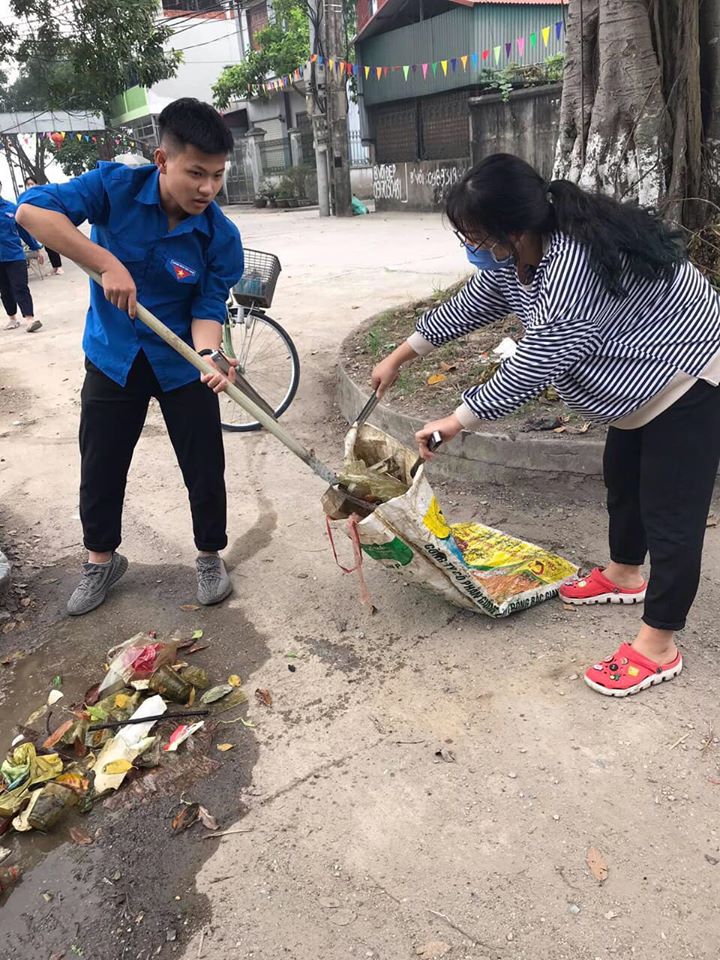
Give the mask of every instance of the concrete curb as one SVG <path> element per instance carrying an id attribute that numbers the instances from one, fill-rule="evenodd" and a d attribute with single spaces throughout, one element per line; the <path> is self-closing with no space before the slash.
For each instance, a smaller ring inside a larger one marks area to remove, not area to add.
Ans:
<path id="1" fill-rule="evenodd" d="M 481 477 L 492 482 L 502 482 L 514 480 L 521 474 L 550 479 L 556 476 L 601 477 L 604 441 L 575 437 L 546 439 L 532 437 L 515 437 L 505 434 L 487 434 L 464 431 L 448 448 L 441 451 L 433 462 L 432 470 L 453 480 L 476 480 Z M 372 423 L 392 436 L 410 446 L 414 446 L 414 434 L 425 421 L 393 410 L 380 403 L 370 418 Z M 350 424 L 370 395 L 369 387 L 356 384 L 341 361 L 338 376 L 338 402 L 343 415 Z"/>
<path id="2" fill-rule="evenodd" d="M 8 594 L 11 580 L 11 572 L 12 568 L 10 562 L 0 550 L 0 604 L 4 602 Z"/>

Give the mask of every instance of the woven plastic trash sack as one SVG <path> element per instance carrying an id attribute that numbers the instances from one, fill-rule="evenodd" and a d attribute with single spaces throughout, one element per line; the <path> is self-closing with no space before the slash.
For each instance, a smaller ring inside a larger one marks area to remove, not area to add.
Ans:
<path id="1" fill-rule="evenodd" d="M 448 523 L 421 466 L 412 479 L 410 473 L 418 454 L 370 424 L 349 431 L 346 437 L 345 463 L 361 461 L 370 466 L 383 460 L 392 461 L 408 491 L 378 505 L 372 514 L 355 525 L 363 553 L 398 573 L 404 579 L 430 590 L 458 606 L 478 610 L 494 618 L 504 617 L 555 596 L 562 584 L 577 574 L 577 567 L 567 560 L 540 547 L 479 523 Z M 343 530 L 345 522 L 338 520 L 333 526 Z"/>

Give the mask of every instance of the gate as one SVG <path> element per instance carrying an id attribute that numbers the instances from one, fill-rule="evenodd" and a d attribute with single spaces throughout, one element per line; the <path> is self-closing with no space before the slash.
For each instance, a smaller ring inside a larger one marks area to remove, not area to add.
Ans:
<path id="1" fill-rule="evenodd" d="M 251 203 L 254 199 L 254 192 L 252 178 L 248 176 L 245 160 L 245 149 L 240 145 L 236 144 L 230 158 L 230 165 L 226 176 L 225 187 L 229 203 Z"/>

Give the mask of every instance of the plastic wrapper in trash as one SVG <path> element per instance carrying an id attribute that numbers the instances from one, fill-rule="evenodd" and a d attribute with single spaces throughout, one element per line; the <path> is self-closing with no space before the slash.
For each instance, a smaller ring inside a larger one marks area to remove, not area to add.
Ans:
<path id="1" fill-rule="evenodd" d="M 106 696 L 116 692 L 135 680 L 147 679 L 159 668 L 174 661 L 177 651 L 177 643 L 161 643 L 142 633 L 131 638 L 123 644 L 108 652 L 111 658 L 108 671 L 99 688 L 99 695 Z"/>
<path id="2" fill-rule="evenodd" d="M 110 790 L 117 790 L 121 785 L 130 767 L 116 773 L 110 772 L 106 769 L 117 761 L 127 761 L 130 765 L 139 756 L 153 746 L 156 738 L 148 735 L 157 720 L 149 720 L 143 723 L 137 723 L 122 727 L 112 739 L 106 743 L 97 758 L 94 769 L 95 773 L 94 784 L 95 792 L 99 795 Z M 133 714 L 132 719 L 157 716 L 164 713 L 167 708 L 162 696 L 156 695 L 145 700 Z"/>
<path id="3" fill-rule="evenodd" d="M 385 434 L 375 429 L 371 436 L 363 431 L 362 454 L 358 455 L 356 444 L 359 429 L 353 426 L 346 437 L 343 467 L 339 475 L 340 482 L 354 497 L 376 503 L 380 503 L 405 494 L 410 484 L 409 472 L 416 458 L 409 465 L 406 461 L 405 449 Z"/>
<path id="4" fill-rule="evenodd" d="M 54 778 L 63 771 L 63 762 L 56 753 L 38 756 L 34 744 L 27 742 L 23 742 L 14 748 L 0 767 L 0 770 L 6 789 L 0 793 L 0 817 L 8 817 L 17 813 L 27 801 L 31 788 Z"/>
<path id="5" fill-rule="evenodd" d="M 478 610 L 492 617 L 503 617 L 536 604 L 556 595 L 561 585 L 576 574 L 578 568 L 567 560 L 541 547 L 479 523 L 448 523 L 421 466 L 412 480 L 409 473 L 418 455 L 376 428 L 367 424 L 350 430 L 346 439 L 346 454 L 370 464 L 378 462 L 381 449 L 401 467 L 399 475 L 407 484 L 406 493 L 378 505 L 372 513 L 355 525 L 363 552 L 406 579 L 435 593 L 461 607 Z"/>
<path id="6" fill-rule="evenodd" d="M 1 896 L 20 880 L 21 874 L 20 868 L 16 866 L 12 866 L 8 867 L 0 868 L 0 896 Z"/>

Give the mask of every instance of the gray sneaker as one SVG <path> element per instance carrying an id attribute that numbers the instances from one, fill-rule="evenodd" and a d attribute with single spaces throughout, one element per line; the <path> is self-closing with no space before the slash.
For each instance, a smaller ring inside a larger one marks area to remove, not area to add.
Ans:
<path id="1" fill-rule="evenodd" d="M 204 605 L 211 605 L 219 603 L 231 593 L 233 588 L 223 561 L 219 556 L 198 556 L 196 563 L 198 585 L 197 600 Z"/>
<path id="2" fill-rule="evenodd" d="M 67 613 L 73 616 L 78 616 L 91 611 L 101 605 L 106 598 L 108 590 L 121 578 L 128 568 L 128 560 L 123 556 L 113 552 L 111 560 L 104 564 L 100 564 L 88 562 L 83 565 L 83 576 L 80 583 L 71 596 L 67 604 Z"/>

